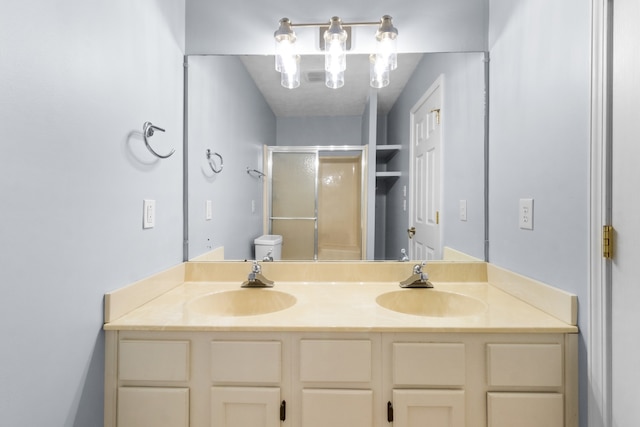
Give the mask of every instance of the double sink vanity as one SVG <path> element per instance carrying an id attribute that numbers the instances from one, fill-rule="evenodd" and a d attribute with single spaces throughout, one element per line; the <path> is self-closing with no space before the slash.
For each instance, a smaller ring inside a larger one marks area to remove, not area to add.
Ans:
<path id="1" fill-rule="evenodd" d="M 275 283 L 272 288 L 240 288 L 252 268 L 249 262 L 188 262 L 105 295 L 106 364 L 105 381 L 105 426 L 210 427 L 282 426 L 309 427 L 370 427 L 423 425 L 457 427 L 547 426 L 578 426 L 577 300 L 575 296 L 484 262 L 431 262 L 426 268 L 434 289 L 400 288 L 399 283 L 411 275 L 412 262 L 277 262 L 261 264 L 264 276 Z"/>

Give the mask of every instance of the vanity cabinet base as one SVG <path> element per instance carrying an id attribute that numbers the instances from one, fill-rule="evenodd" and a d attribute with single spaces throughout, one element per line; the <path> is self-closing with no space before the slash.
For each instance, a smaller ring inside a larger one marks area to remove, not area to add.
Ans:
<path id="1" fill-rule="evenodd" d="M 353 332 L 208 332 L 106 331 L 105 393 L 105 427 L 241 427 L 252 425 L 271 427 L 375 427 L 427 425 L 453 427 L 578 427 L 577 334 L 513 334 Z"/>

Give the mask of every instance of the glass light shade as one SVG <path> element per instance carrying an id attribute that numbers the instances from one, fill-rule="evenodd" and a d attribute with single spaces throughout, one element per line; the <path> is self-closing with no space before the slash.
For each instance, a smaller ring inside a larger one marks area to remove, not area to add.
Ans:
<path id="1" fill-rule="evenodd" d="M 392 19 L 388 14 L 382 17 L 380 25 L 376 34 L 377 46 L 377 54 L 380 60 L 385 61 L 388 65 L 389 70 L 395 70 L 397 67 L 397 39 L 398 31 L 392 24 Z"/>
<path id="2" fill-rule="evenodd" d="M 286 88 L 290 89 L 294 89 L 300 86 L 300 55 L 287 56 L 282 63 L 281 80 L 281 85 Z"/>
<path id="3" fill-rule="evenodd" d="M 324 32 L 325 65 L 325 69 L 328 73 L 335 74 L 342 72 L 346 69 L 346 50 L 347 32 L 343 29 L 341 20 L 337 17 L 333 17 L 331 20 L 330 27 Z"/>
<path id="4" fill-rule="evenodd" d="M 390 82 L 390 71 L 388 66 L 386 62 L 382 60 L 375 54 L 371 54 L 369 60 L 370 58 L 370 86 L 374 88 L 380 88 L 388 86 Z"/>
<path id="5" fill-rule="evenodd" d="M 336 89 L 340 88 L 344 86 L 344 71 L 340 71 L 333 73 L 326 71 L 325 74 L 325 83 L 327 87 L 332 89 Z"/>
<path id="6" fill-rule="evenodd" d="M 282 70 L 282 65 L 286 58 L 291 57 L 295 55 L 295 48 L 296 36 L 291 26 L 291 23 L 288 18 L 282 18 L 280 21 L 280 27 L 274 32 L 275 46 L 275 67 L 276 71 L 281 72 Z"/>

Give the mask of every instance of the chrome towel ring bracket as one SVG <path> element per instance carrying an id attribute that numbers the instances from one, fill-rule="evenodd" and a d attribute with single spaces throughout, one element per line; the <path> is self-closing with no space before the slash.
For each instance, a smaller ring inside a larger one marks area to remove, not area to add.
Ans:
<path id="1" fill-rule="evenodd" d="M 150 145 L 147 139 L 155 134 L 153 133 L 157 130 L 165 133 L 165 129 L 159 127 L 154 125 L 150 122 L 145 122 L 143 126 L 143 135 L 145 144 L 148 150 L 154 155 L 159 158 L 164 159 L 170 157 L 175 151 L 175 149 L 172 149 L 171 152 L 166 155 L 162 155 L 156 152 Z"/>
<path id="2" fill-rule="evenodd" d="M 206 149 L 206 156 L 210 167 L 215 174 L 220 173 L 223 169 L 224 165 L 222 156 L 218 153 L 217 152 L 213 152 L 212 153 L 210 149 Z M 213 159 L 212 160 L 212 156 L 216 156 L 220 159 L 220 164 L 219 169 L 216 165 Z"/>
<path id="3" fill-rule="evenodd" d="M 266 177 L 266 174 L 258 170 L 250 168 L 247 165 L 246 170 L 247 174 L 248 174 L 253 177 L 262 179 L 262 178 Z"/>

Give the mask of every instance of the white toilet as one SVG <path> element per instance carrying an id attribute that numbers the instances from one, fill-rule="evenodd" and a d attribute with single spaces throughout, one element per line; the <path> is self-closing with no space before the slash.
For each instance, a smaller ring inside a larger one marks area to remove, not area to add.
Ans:
<path id="1" fill-rule="evenodd" d="M 283 239 L 281 235 L 262 235 L 254 240 L 255 252 L 255 260 L 262 261 L 265 257 L 269 256 L 274 260 L 281 260 L 282 247 L 282 243 Z"/>

